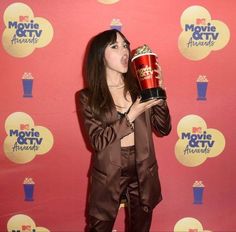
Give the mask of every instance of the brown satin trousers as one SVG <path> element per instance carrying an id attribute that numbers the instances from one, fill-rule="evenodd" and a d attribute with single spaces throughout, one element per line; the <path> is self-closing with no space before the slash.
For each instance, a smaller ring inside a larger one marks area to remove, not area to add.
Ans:
<path id="1" fill-rule="evenodd" d="M 129 147 L 121 147 L 121 161 L 122 167 L 120 184 L 121 188 L 121 193 L 120 200 L 125 199 L 127 203 L 126 212 L 127 212 L 125 220 L 125 232 L 149 232 L 151 224 L 152 216 L 152 211 L 148 211 L 140 204 L 139 199 L 139 193 L 137 177 L 136 173 L 135 160 L 135 149 L 134 145 Z M 113 227 L 115 222 L 115 219 L 111 221 L 102 221 L 94 217 L 90 216 L 88 228 L 89 226 L 88 232 L 112 232 Z"/>

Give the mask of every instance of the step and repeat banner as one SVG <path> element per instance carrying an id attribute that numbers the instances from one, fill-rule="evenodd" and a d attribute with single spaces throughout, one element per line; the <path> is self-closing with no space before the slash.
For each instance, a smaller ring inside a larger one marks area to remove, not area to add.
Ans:
<path id="1" fill-rule="evenodd" d="M 91 152 L 86 142 L 81 124 L 76 114 L 75 93 L 84 87 L 82 67 L 86 46 L 91 37 L 104 30 L 115 28 L 121 31 L 130 40 L 132 50 L 143 44 L 147 44 L 157 55 L 162 68 L 172 119 L 173 130 L 168 137 L 154 139 L 162 184 L 163 200 L 154 211 L 151 232 L 165 231 L 182 232 L 236 231 L 236 197 L 235 179 L 236 175 L 235 160 L 235 122 L 236 115 L 235 102 L 236 98 L 235 83 L 235 54 L 236 2 L 232 0 L 221 1 L 181 0 L 147 0 L 143 1 L 127 0 L 74 0 L 46 1 L 28 0 L 20 1 L 6 0 L 0 2 L 0 31 L 1 35 L 0 58 L 1 81 L 0 88 L 0 136 L 1 140 L 0 161 L 0 231 L 15 232 L 83 232 L 86 224 L 86 209 L 88 174 L 91 158 Z M 125 203 L 120 206 L 119 213 L 113 231 L 124 231 Z"/>

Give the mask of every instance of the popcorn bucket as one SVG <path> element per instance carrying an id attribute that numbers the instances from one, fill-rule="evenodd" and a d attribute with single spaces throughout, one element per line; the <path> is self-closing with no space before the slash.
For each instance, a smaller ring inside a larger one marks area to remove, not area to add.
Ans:
<path id="1" fill-rule="evenodd" d="M 193 185 L 193 192 L 194 200 L 194 204 L 202 204 L 203 200 L 203 196 L 204 188 L 205 187 L 203 183 L 201 182 L 203 181 L 195 181 Z"/>
<path id="2" fill-rule="evenodd" d="M 31 178 L 26 177 L 23 182 L 23 187 L 24 191 L 25 201 L 33 201 L 34 189 L 35 184 L 32 178 L 30 177 Z"/>
<path id="3" fill-rule="evenodd" d="M 194 204 L 202 204 L 203 200 L 203 195 L 204 187 L 193 187 L 194 202 Z"/>
<path id="4" fill-rule="evenodd" d="M 197 96 L 198 94 L 197 100 L 206 100 L 206 95 L 208 83 L 208 80 L 206 76 L 204 75 L 199 75 L 199 77 L 197 79 Z"/>
<path id="5" fill-rule="evenodd" d="M 32 97 L 33 80 L 34 79 L 32 75 L 30 74 L 32 73 L 24 73 L 23 78 L 22 76 L 23 91 L 24 95 L 23 93 L 23 97 Z"/>
<path id="6" fill-rule="evenodd" d="M 148 101 L 148 100 L 157 98 L 158 99 L 166 99 L 166 95 L 165 90 L 160 87 L 158 74 L 158 70 L 157 55 L 154 53 L 147 53 L 143 54 L 135 55 L 132 59 L 133 66 L 141 89 L 141 101 Z"/>
<path id="7" fill-rule="evenodd" d="M 25 201 L 33 201 L 34 186 L 34 184 L 23 184 L 25 197 Z"/>
<path id="8" fill-rule="evenodd" d="M 197 96 L 198 94 L 197 100 L 206 100 L 206 94 L 207 90 L 208 82 L 197 82 Z"/>
<path id="9" fill-rule="evenodd" d="M 23 84 L 23 97 L 32 97 L 32 96 L 33 80 L 31 79 L 24 79 L 22 80 Z"/>

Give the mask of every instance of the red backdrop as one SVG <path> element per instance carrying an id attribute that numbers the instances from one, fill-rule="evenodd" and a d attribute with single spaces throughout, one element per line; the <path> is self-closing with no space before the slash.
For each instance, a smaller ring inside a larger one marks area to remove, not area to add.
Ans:
<path id="1" fill-rule="evenodd" d="M 122 31 L 130 41 L 132 49 L 146 42 L 158 55 L 163 71 L 168 97 L 168 101 L 172 117 L 173 130 L 169 136 L 164 138 L 154 138 L 164 198 L 155 210 L 151 231 L 236 231 L 235 197 L 236 193 L 234 182 L 236 174 L 235 163 L 234 119 L 236 115 L 235 104 L 235 33 L 236 23 L 235 18 L 236 4 L 234 0 L 219 1 L 188 0 L 176 1 L 168 0 L 164 1 L 156 0 L 137 1 L 133 0 L 107 1 L 85 0 L 37 1 L 25 0 L 19 5 L 14 5 L 14 1 L 0 1 L 0 29 L 2 37 L 2 43 L 0 47 L 1 93 L 0 135 L 2 148 L 0 152 L 0 183 L 1 187 L 0 202 L 0 231 L 83 231 L 85 224 L 85 213 L 87 182 L 87 176 L 91 154 L 84 141 L 75 110 L 74 96 L 77 90 L 83 88 L 82 63 L 87 42 L 93 35 L 110 28 L 113 19 L 120 19 Z M 209 156 L 196 152 L 187 157 L 184 153 L 185 140 L 191 133 L 195 135 L 204 135 L 204 131 L 209 134 L 208 140 L 214 142 Z M 205 76 L 208 81 L 206 99 L 197 99 L 196 81 L 200 75 Z M 215 41 L 212 47 L 202 44 L 187 47 L 186 42 L 193 34 L 193 27 L 197 35 L 209 42 L 210 37 Z M 204 188 L 202 202 L 194 202 L 193 185 L 194 181 L 202 181 Z M 27 80 L 30 74 L 33 78 L 32 95 L 24 96 L 22 78 L 24 74 Z M 33 198 L 24 195 L 23 183 L 26 177 L 34 181 Z M 22 152 L 12 148 L 17 143 L 22 145 L 28 135 L 27 145 L 38 144 L 38 150 L 33 153 L 24 147 Z M 121 208 L 115 227 L 117 231 L 123 231 L 123 208 Z M 38 42 L 20 41 L 20 39 L 32 38 L 34 34 Z M 210 33 L 208 37 L 197 31 L 204 28 Z M 200 162 L 196 156 L 206 156 L 204 161 Z M 213 49 L 204 57 L 199 56 L 207 53 L 206 49 Z M 18 37 L 19 41 L 13 40 L 15 33 Z M 216 27 L 211 30 L 208 23 Z M 194 11 L 191 6 L 198 6 Z M 187 16 L 182 15 L 187 9 Z M 219 25 L 216 21 L 224 23 Z"/>

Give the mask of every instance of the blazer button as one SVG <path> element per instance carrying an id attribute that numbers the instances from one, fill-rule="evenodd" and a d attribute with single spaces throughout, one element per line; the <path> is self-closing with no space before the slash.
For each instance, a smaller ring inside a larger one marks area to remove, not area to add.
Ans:
<path id="1" fill-rule="evenodd" d="M 147 206 L 143 206 L 143 210 L 147 213 L 149 212 L 149 208 Z"/>

